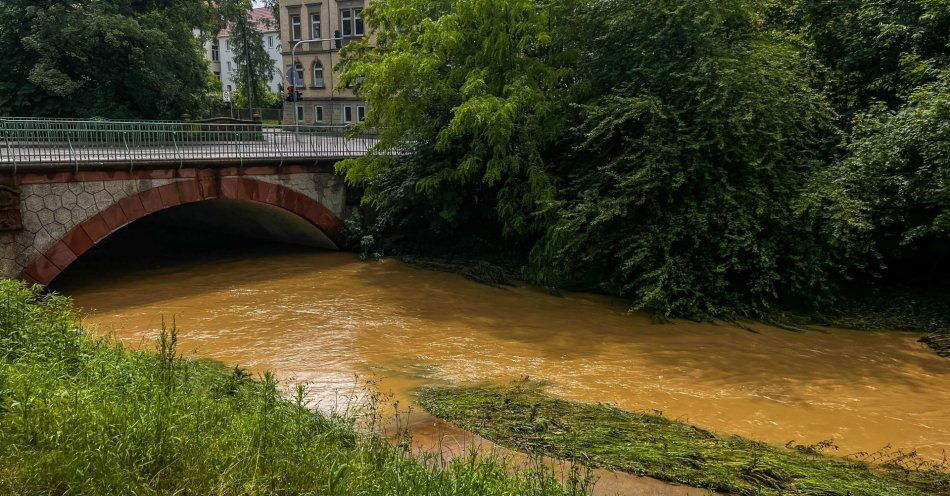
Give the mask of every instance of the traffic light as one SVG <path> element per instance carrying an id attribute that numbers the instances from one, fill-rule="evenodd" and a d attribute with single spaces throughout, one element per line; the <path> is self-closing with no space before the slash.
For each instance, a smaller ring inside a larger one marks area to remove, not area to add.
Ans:
<path id="1" fill-rule="evenodd" d="M 288 86 L 287 89 L 286 101 L 291 102 L 296 101 L 300 101 L 302 97 L 301 91 L 295 91 L 295 86 Z"/>

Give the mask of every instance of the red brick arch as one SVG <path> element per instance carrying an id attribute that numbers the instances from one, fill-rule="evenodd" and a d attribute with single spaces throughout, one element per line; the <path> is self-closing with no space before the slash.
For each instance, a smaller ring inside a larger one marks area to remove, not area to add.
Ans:
<path id="1" fill-rule="evenodd" d="M 197 176 L 150 189 L 121 200 L 74 227 L 22 272 L 20 278 L 27 281 L 46 285 L 82 254 L 120 228 L 154 212 L 179 205 L 213 199 L 233 199 L 261 203 L 276 206 L 300 216 L 322 231 L 339 248 L 343 243 L 343 222 L 338 216 L 317 201 L 283 186 L 245 177 Z"/>

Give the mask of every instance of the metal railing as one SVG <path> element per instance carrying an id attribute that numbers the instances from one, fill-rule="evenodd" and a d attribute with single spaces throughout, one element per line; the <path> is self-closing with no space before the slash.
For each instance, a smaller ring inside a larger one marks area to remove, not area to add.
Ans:
<path id="1" fill-rule="evenodd" d="M 76 167 L 93 165 L 134 167 L 141 165 L 162 163 L 182 165 L 199 162 L 225 162 L 243 165 L 245 161 L 274 162 L 347 158 L 363 155 L 379 141 L 373 132 L 353 136 L 349 127 L 335 126 L 264 126 L 253 122 L 234 124 L 161 121 L 132 121 L 12 118 L 0 117 L 0 169 L 72 165 Z"/>

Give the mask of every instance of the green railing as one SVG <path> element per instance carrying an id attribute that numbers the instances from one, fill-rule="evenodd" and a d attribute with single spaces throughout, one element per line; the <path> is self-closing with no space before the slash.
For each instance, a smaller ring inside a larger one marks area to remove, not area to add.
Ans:
<path id="1" fill-rule="evenodd" d="M 59 166 L 66 164 L 77 166 L 100 165 L 136 165 L 169 163 L 181 165 L 198 162 L 274 162 L 346 158 L 364 154 L 379 141 L 373 133 L 354 135 L 348 127 L 332 126 L 263 126 L 258 123 L 220 123 L 198 122 L 87 120 L 79 119 L 41 119 L 0 117 L 0 168 Z"/>

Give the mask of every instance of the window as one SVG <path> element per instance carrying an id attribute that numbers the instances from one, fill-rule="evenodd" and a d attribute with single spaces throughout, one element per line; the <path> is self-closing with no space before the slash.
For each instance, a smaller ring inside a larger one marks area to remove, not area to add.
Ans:
<path id="1" fill-rule="evenodd" d="M 228 92 L 232 91 L 232 85 L 228 84 L 227 86 L 227 90 Z"/>
<path id="2" fill-rule="evenodd" d="M 301 20 L 300 15 L 291 15 L 291 37 L 293 41 L 297 41 L 301 40 Z"/>
<path id="3" fill-rule="evenodd" d="M 228 51 L 232 51 L 233 49 L 232 44 L 230 39 L 226 40 L 226 47 Z"/>
<path id="4" fill-rule="evenodd" d="M 295 67 L 296 75 L 296 80 L 294 86 L 298 87 L 302 87 L 305 85 L 304 76 L 304 72 L 303 65 L 298 62 Z"/>
<path id="5" fill-rule="evenodd" d="M 347 106 L 345 107 L 344 108 L 344 122 L 349 123 L 353 122 L 353 117 L 352 112 L 353 108 L 351 106 Z"/>
<path id="6" fill-rule="evenodd" d="M 365 121 L 366 113 L 366 107 L 364 106 L 358 106 L 357 109 L 357 117 L 359 122 L 363 122 Z"/>
<path id="7" fill-rule="evenodd" d="M 317 122 L 323 122 L 324 118 L 323 110 L 324 112 L 324 110 L 322 106 L 314 106 L 314 121 Z"/>
<path id="8" fill-rule="evenodd" d="M 304 107 L 300 105 L 296 106 L 296 116 L 298 121 L 300 121 L 304 120 Z"/>
<path id="9" fill-rule="evenodd" d="M 269 48 L 273 48 L 274 44 L 273 43 L 273 37 L 272 35 L 268 35 L 267 37 L 268 45 Z"/>
<path id="10" fill-rule="evenodd" d="M 313 77 L 312 86 L 318 88 L 324 88 L 324 70 L 322 65 L 319 61 L 315 61 L 313 65 Z"/>
<path id="11" fill-rule="evenodd" d="M 321 31 L 321 18 L 320 14 L 311 14 L 311 39 L 318 39 L 322 38 Z"/>
<path id="12" fill-rule="evenodd" d="M 212 44 L 211 49 L 211 53 L 212 61 L 219 61 L 219 44 L 216 40 Z"/>
<path id="13" fill-rule="evenodd" d="M 361 16 L 361 9 L 357 8 L 358 9 L 353 9 L 355 22 L 354 31 L 354 36 L 364 36 L 364 24 L 363 20 Z"/>
<path id="14" fill-rule="evenodd" d="M 341 25 L 341 32 L 343 37 L 349 37 L 353 35 L 353 28 L 352 9 L 341 9 L 340 13 Z"/>
<path id="15" fill-rule="evenodd" d="M 227 61 L 226 64 L 227 70 L 229 73 L 233 72 L 232 69 L 232 63 L 231 61 Z"/>

